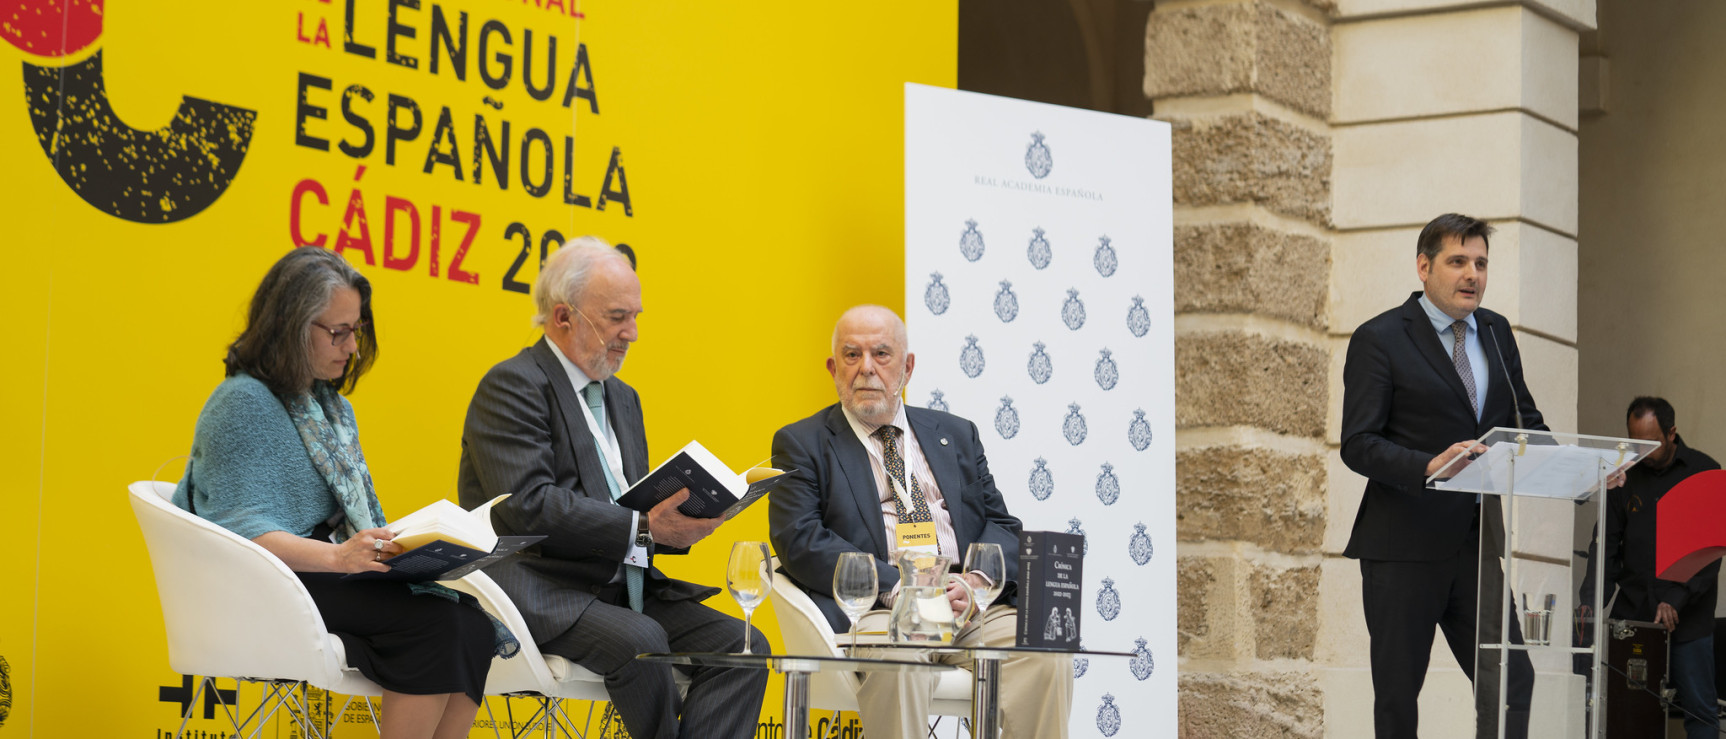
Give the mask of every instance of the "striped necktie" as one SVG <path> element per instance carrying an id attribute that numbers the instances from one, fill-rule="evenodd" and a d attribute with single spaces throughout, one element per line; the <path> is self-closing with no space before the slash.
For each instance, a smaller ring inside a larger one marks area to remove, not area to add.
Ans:
<path id="1" fill-rule="evenodd" d="M 1465 320 L 1459 320 L 1451 324 L 1454 338 L 1452 357 L 1453 363 L 1465 388 L 1471 408 L 1478 418 L 1480 411 L 1480 407 L 1478 402 L 1475 378 L 1466 350 L 1466 333 L 1468 325 Z"/>

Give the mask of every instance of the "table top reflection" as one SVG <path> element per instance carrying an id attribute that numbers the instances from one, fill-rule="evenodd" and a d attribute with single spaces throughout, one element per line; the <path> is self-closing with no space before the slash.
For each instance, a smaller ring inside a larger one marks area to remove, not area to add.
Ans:
<path id="1" fill-rule="evenodd" d="M 879 658 L 722 653 L 643 653 L 636 657 L 645 661 L 680 665 L 769 669 L 783 673 L 788 672 L 811 673 L 838 671 L 854 672 L 907 671 L 932 672 L 957 669 L 955 666 Z"/>

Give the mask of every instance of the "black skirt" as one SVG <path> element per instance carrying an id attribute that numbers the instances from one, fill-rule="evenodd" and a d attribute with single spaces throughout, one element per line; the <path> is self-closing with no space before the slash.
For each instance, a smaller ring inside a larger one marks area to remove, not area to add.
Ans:
<path id="1" fill-rule="evenodd" d="M 491 621 L 469 596 L 462 593 L 460 602 L 435 595 L 415 595 L 404 582 L 376 580 L 343 580 L 340 573 L 296 573 L 309 591 L 329 631 L 343 640 L 347 663 L 387 690 L 415 695 L 464 693 L 477 704 L 483 702 L 485 681 L 494 653 L 495 634 Z"/>

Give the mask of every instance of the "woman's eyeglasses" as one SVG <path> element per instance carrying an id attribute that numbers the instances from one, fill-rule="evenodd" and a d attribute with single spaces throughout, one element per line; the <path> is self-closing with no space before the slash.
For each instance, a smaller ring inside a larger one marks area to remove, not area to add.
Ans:
<path id="1" fill-rule="evenodd" d="M 356 325 L 337 328 L 328 327 L 314 321 L 312 325 L 328 333 L 334 346 L 339 348 L 352 336 L 359 332 L 363 331 L 369 326 L 364 321 Z"/>

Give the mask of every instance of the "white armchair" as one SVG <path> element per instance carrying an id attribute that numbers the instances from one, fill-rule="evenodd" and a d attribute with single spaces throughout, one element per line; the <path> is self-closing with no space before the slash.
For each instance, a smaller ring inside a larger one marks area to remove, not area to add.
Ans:
<path id="1" fill-rule="evenodd" d="M 538 709 L 514 735 L 522 736 L 542 726 L 550 736 L 557 728 L 569 735 L 580 737 L 585 735 L 563 710 L 561 702 L 565 700 L 610 701 L 602 677 L 557 655 L 548 655 L 539 651 L 522 616 L 501 588 L 483 572 L 475 572 L 459 580 L 444 583 L 452 588 L 473 595 L 486 610 L 503 622 L 521 643 L 521 652 L 511 659 L 494 659 L 487 681 L 486 695 L 532 698 L 538 700 Z M 680 672 L 676 674 L 680 687 L 687 687 L 687 681 Z M 606 735 L 609 714 L 599 729 L 599 735 Z M 580 725 L 584 729 L 591 721 L 592 706 L 587 717 Z"/>
<path id="2" fill-rule="evenodd" d="M 347 665 L 342 641 L 328 632 L 314 602 L 298 578 L 283 562 L 255 543 L 172 505 L 174 483 L 142 481 L 129 485 L 130 501 L 147 545 L 163 612 L 171 668 L 180 674 L 202 676 L 197 691 L 213 690 L 215 677 L 262 684 L 265 691 L 261 707 L 240 720 L 236 707 L 225 707 L 237 735 L 255 734 L 275 711 L 284 708 L 308 736 L 325 736 L 328 727 L 312 720 L 297 689 L 306 684 L 347 696 L 380 696 L 381 688 Z M 232 607 L 210 607 L 213 600 Z"/>

